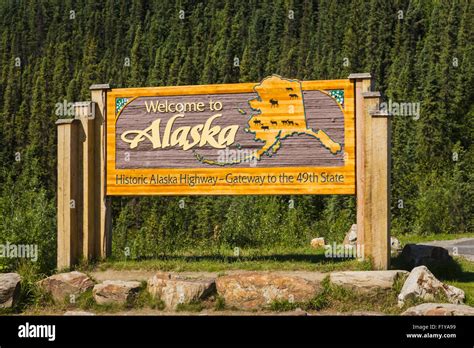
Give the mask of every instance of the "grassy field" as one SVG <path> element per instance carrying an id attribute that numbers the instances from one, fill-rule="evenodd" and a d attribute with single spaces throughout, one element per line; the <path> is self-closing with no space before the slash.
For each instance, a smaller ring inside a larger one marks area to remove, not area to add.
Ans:
<path id="1" fill-rule="evenodd" d="M 96 270 L 104 270 L 108 269 L 121 270 L 140 269 L 144 270 L 183 271 L 196 271 L 219 272 L 229 270 L 298 270 L 328 272 L 338 270 L 370 270 L 370 263 L 366 261 L 360 261 L 352 259 L 330 259 L 325 257 L 323 249 L 314 249 L 310 247 L 305 248 L 274 248 L 266 250 L 252 249 L 240 249 L 237 257 L 233 250 L 199 251 L 193 251 L 172 255 L 167 255 L 159 258 L 140 260 L 110 260 L 92 267 Z"/>
<path id="2" fill-rule="evenodd" d="M 473 262 L 461 257 L 455 257 L 453 261 L 447 264 L 439 265 L 431 265 L 428 267 L 438 279 L 448 284 L 459 288 L 465 291 L 466 297 L 465 303 L 471 306 L 474 306 L 474 262 Z M 402 235 L 397 237 L 402 243 L 403 246 L 409 243 L 421 243 L 431 241 L 451 240 L 465 238 L 474 238 L 474 233 L 466 233 L 462 234 L 438 234 L 422 236 L 423 235 Z M 392 268 L 406 268 L 398 262 L 397 258 L 392 260 Z"/>
<path id="3" fill-rule="evenodd" d="M 434 274 L 436 278 L 445 283 L 460 288 L 465 292 L 466 298 L 465 303 L 471 306 L 474 306 L 474 262 L 473 262 L 462 257 L 454 257 L 451 261 L 442 263 L 436 262 L 427 265 L 428 269 Z M 391 261 L 391 269 L 404 269 L 410 272 L 411 268 L 399 257 L 393 257 Z"/>
<path id="4" fill-rule="evenodd" d="M 411 243 L 421 243 L 431 241 L 451 240 L 455 239 L 468 238 L 474 238 L 474 233 L 467 233 L 451 234 L 444 233 L 440 234 L 420 235 L 410 234 L 395 236 L 401 241 L 403 245 Z"/>
<path id="5" fill-rule="evenodd" d="M 324 249 L 314 249 L 308 246 L 292 248 L 288 247 L 275 247 L 267 249 L 238 249 L 238 256 L 233 249 L 200 250 L 193 250 L 173 254 L 163 255 L 157 258 L 143 259 L 110 259 L 100 264 L 83 266 L 84 269 L 104 270 L 108 269 L 121 270 L 140 269 L 145 270 L 182 271 L 199 271 L 218 272 L 228 270 L 299 270 L 328 272 L 338 270 L 370 270 L 370 264 L 367 260 L 362 262 L 352 259 L 327 258 L 324 254 Z M 419 243 L 429 241 L 474 237 L 474 233 L 468 234 L 440 234 L 423 236 L 413 235 L 407 235 L 397 236 L 404 246 L 409 243 Z"/>
<path id="6" fill-rule="evenodd" d="M 111 260 L 92 266 L 92 270 L 130 270 L 134 269 L 172 271 L 180 272 L 189 271 L 222 272 L 230 270 L 257 270 L 315 271 L 326 272 L 345 270 L 368 270 L 372 268 L 369 260 L 361 261 L 350 259 L 330 259 L 325 257 L 323 249 L 314 249 L 310 247 L 302 248 L 274 248 L 265 250 L 257 249 L 239 249 L 239 256 L 235 256 L 233 250 L 217 250 L 212 252 L 196 251 L 174 255 L 168 255 L 157 259 L 139 260 Z M 428 267 L 437 278 L 446 283 L 460 288 L 466 292 L 466 304 L 474 306 L 474 263 L 463 258 L 456 257 L 450 263 L 441 265 L 433 264 Z M 423 236 L 406 235 L 398 237 L 403 245 L 410 243 L 418 243 L 436 240 L 444 240 L 474 237 L 474 233 L 468 234 L 442 234 Z M 391 263 L 391 269 L 402 269 L 411 270 L 397 257 L 393 257 Z"/>
<path id="7" fill-rule="evenodd" d="M 452 285 L 461 289 L 464 291 L 466 296 L 465 303 L 471 306 L 474 306 L 474 262 L 473 262 L 461 257 L 454 257 L 451 262 L 440 264 L 432 264 L 427 266 L 430 271 L 441 281 L 447 284 Z M 393 259 L 392 268 L 406 269 L 409 270 L 409 268 L 406 268 L 399 264 L 397 259 Z"/>
<path id="8" fill-rule="evenodd" d="M 345 270 L 371 270 L 370 260 L 361 261 L 350 259 L 332 259 L 326 257 L 324 249 L 314 249 L 310 247 L 289 248 L 281 247 L 265 249 L 239 249 L 237 254 L 233 249 L 207 250 L 196 250 L 168 255 L 164 255 L 158 258 L 134 260 L 126 259 L 118 260 L 110 259 L 104 262 L 80 265 L 77 269 L 86 272 L 112 270 L 124 271 L 128 270 L 190 272 L 223 272 L 231 270 L 310 271 L 327 272 Z M 396 298 L 403 284 L 399 283 L 388 295 L 367 297 L 362 296 L 329 284 L 325 285 L 322 292 L 306 303 L 275 302 L 270 305 L 269 311 L 285 312 L 300 308 L 307 311 L 329 314 L 358 311 L 391 314 L 399 314 L 409 306 L 418 303 L 410 303 L 402 309 L 398 307 Z M 28 314 L 58 313 L 74 309 L 90 310 L 97 313 L 152 314 L 154 310 L 163 310 L 163 304 L 151 299 L 148 293 L 142 291 L 136 302 L 130 306 L 102 306 L 95 304 L 90 291 L 80 297 L 77 304 L 52 304 L 49 298 L 39 291 L 34 283 L 46 275 L 36 274 L 32 268 L 25 265 L 18 270 L 24 280 L 22 307 L 16 310 Z M 466 295 L 466 304 L 474 306 L 474 262 L 456 256 L 451 262 L 427 266 L 439 280 L 464 290 Z M 217 299 L 211 303 L 198 303 L 180 308 L 180 312 L 214 312 L 224 314 L 229 310 Z M 471 237 L 473 234 L 455 235 L 414 236 L 403 236 L 399 238 L 404 245 L 408 243 L 419 243 L 424 241 Z M 391 259 L 391 269 L 410 269 L 399 256 Z"/>
<path id="9" fill-rule="evenodd" d="M 438 272 L 438 278 L 444 282 L 448 284 L 459 288 L 465 291 L 466 297 L 465 303 L 471 306 L 474 306 L 474 263 L 458 257 L 455 261 L 457 262 L 460 268 L 457 273 L 452 274 L 444 272 Z"/>

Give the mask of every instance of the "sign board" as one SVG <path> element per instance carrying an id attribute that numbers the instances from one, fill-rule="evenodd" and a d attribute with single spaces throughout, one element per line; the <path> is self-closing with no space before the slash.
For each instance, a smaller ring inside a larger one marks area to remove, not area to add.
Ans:
<path id="1" fill-rule="evenodd" d="M 355 73 L 343 80 L 313 81 L 297 81 L 274 75 L 256 83 L 148 88 L 113 89 L 107 84 L 91 85 L 91 102 L 75 103 L 75 118 L 57 120 L 57 155 L 58 268 L 71 267 L 80 260 L 100 259 L 110 255 L 112 244 L 112 195 L 199 195 L 226 194 L 355 194 L 357 189 L 357 242 L 364 246 L 365 255 L 372 258 L 375 269 L 388 269 L 390 258 L 390 114 L 378 109 L 380 93 L 372 90 L 373 80 L 369 73 Z M 69 204 L 72 200 L 78 203 L 73 210 Z"/>
<path id="2" fill-rule="evenodd" d="M 354 85 L 350 80 L 300 81 L 273 75 L 257 83 L 113 89 L 107 93 L 106 195 L 277 194 L 355 194 L 355 152 Z"/>

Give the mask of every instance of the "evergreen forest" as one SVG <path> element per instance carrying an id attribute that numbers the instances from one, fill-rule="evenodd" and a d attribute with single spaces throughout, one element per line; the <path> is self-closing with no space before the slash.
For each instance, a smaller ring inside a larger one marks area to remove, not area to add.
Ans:
<path id="1" fill-rule="evenodd" d="M 392 152 L 391 205 L 393 235 L 473 232 L 474 222 L 474 87 L 474 2 L 467 0 L 247 0 L 168 1 L 120 0 L 0 0 L 0 244 L 39 244 L 39 256 L 36 267 L 45 272 L 54 269 L 56 260 L 56 119 L 71 116 L 58 115 L 57 104 L 90 100 L 90 84 L 107 83 L 114 87 L 135 87 L 250 82 L 257 82 L 272 74 L 304 80 L 347 78 L 350 73 L 369 72 L 375 77 L 375 87 L 387 102 L 419 103 L 419 117 L 394 115 L 392 125 Z M 238 248 L 304 247 L 315 236 L 340 243 L 355 220 L 355 196 L 293 196 L 273 195 L 269 196 L 113 197 L 113 258 L 122 258 L 124 249 L 129 250 L 129 258 L 140 259 L 198 250 L 206 251 Z M 0 269 L 16 269 L 18 260 L 0 258 Z"/>

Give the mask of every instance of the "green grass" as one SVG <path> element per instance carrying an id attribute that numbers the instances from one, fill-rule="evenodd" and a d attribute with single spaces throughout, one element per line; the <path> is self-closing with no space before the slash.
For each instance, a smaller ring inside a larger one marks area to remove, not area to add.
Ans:
<path id="1" fill-rule="evenodd" d="M 324 250 L 307 247 L 291 248 L 282 247 L 263 249 L 241 249 L 239 255 L 235 257 L 233 248 L 207 251 L 197 250 L 165 256 L 153 259 L 131 260 L 109 260 L 97 263 L 82 263 L 78 268 L 86 272 L 109 269 L 120 270 L 146 270 L 215 272 L 221 275 L 230 270 L 264 270 L 311 271 L 328 272 L 342 270 L 370 270 L 371 266 L 369 261 L 359 261 L 352 259 L 330 259 L 325 257 Z M 347 289 L 330 284 L 327 276 L 322 285 L 321 291 L 309 301 L 302 303 L 291 303 L 285 300 L 273 301 L 267 309 L 280 312 L 290 311 L 299 308 L 310 311 L 348 312 L 357 311 L 373 311 L 388 314 L 399 314 L 409 307 L 423 302 L 417 300 L 407 302 L 403 308 L 397 307 L 397 296 L 404 282 L 399 280 L 392 291 L 368 295 L 363 295 Z M 149 308 L 162 311 L 165 307 L 163 301 L 154 298 L 147 292 L 144 283 L 138 294 L 131 302 L 124 305 L 97 305 L 90 290 L 79 296 L 74 304 L 66 300 L 62 303 L 54 303 L 49 295 L 42 292 L 36 285 L 36 281 L 47 276 L 38 274 L 35 269 L 26 265 L 18 269 L 22 279 L 21 305 L 14 309 L 1 311 L 0 314 L 12 314 L 26 312 L 32 314 L 46 311 L 55 312 L 80 309 L 100 313 L 111 313 L 133 309 Z M 466 304 L 474 306 L 474 263 L 465 259 L 456 257 L 449 263 L 427 265 L 428 267 L 439 280 L 462 289 L 466 295 Z M 212 308 L 217 311 L 233 309 L 226 306 L 224 299 L 217 296 L 210 302 L 195 302 L 178 305 L 177 311 L 195 312 Z M 461 234 L 455 235 L 439 234 L 430 236 L 404 236 L 400 238 L 403 244 L 435 240 L 470 237 L 474 234 Z M 392 259 L 392 269 L 410 269 L 399 256 Z"/>
<path id="2" fill-rule="evenodd" d="M 275 300 L 270 303 L 269 308 L 269 309 L 273 311 L 282 312 L 294 310 L 300 306 L 302 306 L 298 303 L 290 302 L 287 300 Z"/>
<path id="3" fill-rule="evenodd" d="M 461 289 L 464 291 L 466 296 L 465 303 L 471 306 L 474 306 L 474 262 L 468 260 L 462 257 L 455 257 L 449 262 L 436 262 L 426 265 L 429 270 L 434 274 L 436 278 L 443 282 Z M 403 261 L 399 255 L 398 257 L 392 258 L 392 269 L 404 269 L 410 272 L 411 268 Z"/>
<path id="4" fill-rule="evenodd" d="M 418 235 L 412 234 L 398 235 L 394 236 L 401 241 L 403 245 L 410 244 L 426 242 L 433 241 L 450 240 L 464 238 L 474 238 L 474 233 L 467 233 L 451 234 L 444 233 L 440 234 Z"/>
<path id="5" fill-rule="evenodd" d="M 313 249 L 309 247 L 301 248 L 275 248 L 263 250 L 253 249 L 240 249 L 240 256 L 234 256 L 233 250 L 222 250 L 211 252 L 201 252 L 197 251 L 163 256 L 159 258 L 140 260 L 109 260 L 95 266 L 96 270 L 104 270 L 108 269 L 123 270 L 139 269 L 144 270 L 180 271 L 223 272 L 230 270 L 281 270 L 294 271 L 298 270 L 328 272 L 339 270 L 370 270 L 370 262 L 351 259 L 330 259 L 325 257 L 323 249 Z"/>
<path id="6" fill-rule="evenodd" d="M 225 310 L 226 308 L 225 300 L 224 298 L 220 296 L 216 296 L 214 307 L 214 310 L 219 311 Z"/>
<path id="7" fill-rule="evenodd" d="M 196 302 L 185 303 L 181 303 L 177 305 L 176 310 L 178 312 L 199 312 L 203 310 L 204 308 L 203 304 L 201 302 L 195 301 Z"/>
<path id="8" fill-rule="evenodd" d="M 136 295 L 131 298 L 126 304 L 98 304 L 94 298 L 92 288 L 77 296 L 74 302 L 71 302 L 69 298 L 65 298 L 63 302 L 54 302 L 50 294 L 45 293 L 37 286 L 30 296 L 28 301 L 23 303 L 20 309 L 24 311 L 28 314 L 44 314 L 45 312 L 54 313 L 69 311 L 75 311 L 80 310 L 98 313 L 115 313 L 132 309 L 137 309 L 148 308 L 162 311 L 165 307 L 164 302 L 159 299 L 155 299 L 146 289 L 146 283 L 144 282 Z M 0 312 L 0 314 L 11 314 L 15 313 L 10 310 L 9 312 Z"/>
<path id="9" fill-rule="evenodd" d="M 164 303 L 160 298 L 155 298 L 146 290 L 146 282 L 142 282 L 141 287 L 136 295 L 131 298 L 126 304 L 100 304 L 96 303 L 91 290 L 89 290 L 80 295 L 75 305 L 73 306 L 87 311 L 92 311 L 100 313 L 103 312 L 108 312 L 112 313 L 129 309 L 137 309 L 148 308 L 158 310 L 162 310 L 166 307 Z"/>
<path id="10" fill-rule="evenodd" d="M 146 282 L 143 282 L 142 287 L 140 291 L 133 304 L 134 309 L 135 308 L 147 308 L 159 310 L 164 310 L 165 308 L 165 303 L 159 298 L 155 297 L 146 290 Z"/>
<path id="11" fill-rule="evenodd" d="M 464 291 L 466 296 L 465 303 L 471 306 L 474 306 L 474 262 L 473 262 L 461 257 L 454 257 L 452 262 L 446 263 L 434 263 L 427 266 L 434 275 L 440 280 L 448 284 L 459 288 Z M 457 239 L 464 238 L 474 238 L 474 233 L 462 233 L 458 234 L 436 234 L 421 236 L 423 235 L 405 235 L 397 236 L 404 246 L 405 245 L 411 243 L 421 243 L 431 241 L 436 241 Z M 402 261 L 400 258 L 397 257 L 392 259 L 392 269 L 396 268 L 410 270 Z"/>
<path id="12" fill-rule="evenodd" d="M 369 294 L 362 294 L 352 290 L 337 285 L 331 284 L 328 276 L 323 280 L 321 289 L 313 298 L 308 301 L 291 303 L 286 300 L 273 301 L 269 306 L 269 310 L 282 312 L 294 310 L 300 308 L 306 311 L 318 311 L 343 312 L 364 311 L 379 312 L 390 315 L 402 313 L 407 307 L 399 308 L 397 305 L 397 297 L 402 280 L 395 285 L 394 288 L 389 291 L 374 292 Z"/>
<path id="13" fill-rule="evenodd" d="M 69 304 L 66 309 L 71 310 L 75 310 L 80 309 L 86 311 L 90 311 L 98 313 L 115 313 L 131 307 L 133 305 L 128 303 L 126 304 L 97 304 L 93 296 L 92 290 L 88 290 L 80 295 L 77 300 L 75 304 Z"/>
<path id="14" fill-rule="evenodd" d="M 400 278 L 395 283 L 393 288 L 387 291 L 382 290 L 369 293 L 363 293 L 330 283 L 328 276 L 323 280 L 321 289 L 311 300 L 297 303 L 291 303 L 286 300 L 273 301 L 269 306 L 269 310 L 282 312 L 294 310 L 298 308 L 311 312 L 318 311 L 324 311 L 327 313 L 332 313 L 336 312 L 340 313 L 355 312 L 373 312 L 382 313 L 386 315 L 396 315 L 400 314 L 410 307 L 426 302 L 420 299 L 408 300 L 403 307 L 398 307 L 398 295 L 403 285 L 405 279 Z M 435 297 L 435 302 L 446 302 L 446 298 L 441 294 Z"/>
<path id="15" fill-rule="evenodd" d="M 455 257 L 454 260 L 455 266 L 434 268 L 432 271 L 440 280 L 448 284 L 459 288 L 464 291 L 466 296 L 464 303 L 474 307 L 474 262 L 465 259 L 461 257 Z"/>
<path id="16" fill-rule="evenodd" d="M 85 270 L 104 270 L 108 269 L 121 270 L 139 269 L 143 270 L 182 271 L 193 271 L 224 272 L 230 270 L 273 270 L 294 271 L 298 270 L 328 272 L 342 270 L 370 270 L 370 261 L 361 262 L 353 259 L 330 259 L 325 257 L 323 249 L 316 249 L 306 246 L 300 247 L 245 248 L 240 249 L 239 257 L 234 255 L 234 250 L 230 248 L 208 249 L 202 249 L 198 248 L 187 251 L 178 252 L 147 259 L 110 259 L 101 263 L 81 266 Z M 466 233 L 462 234 L 439 234 L 422 236 L 416 235 L 407 235 L 395 236 L 405 245 L 411 243 L 419 243 L 429 241 L 474 237 L 474 233 Z"/>

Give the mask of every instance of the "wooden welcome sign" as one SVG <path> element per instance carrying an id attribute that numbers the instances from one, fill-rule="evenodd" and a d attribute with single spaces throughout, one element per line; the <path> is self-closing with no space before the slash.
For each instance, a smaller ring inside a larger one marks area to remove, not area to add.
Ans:
<path id="1" fill-rule="evenodd" d="M 300 81 L 273 75 L 258 83 L 251 83 L 145 88 L 112 89 L 107 94 L 107 155 L 106 188 L 107 195 L 281 194 L 355 194 L 355 152 L 354 85 L 350 80 Z"/>
<path id="2" fill-rule="evenodd" d="M 356 73 L 347 79 L 322 81 L 299 81 L 274 75 L 255 83 L 145 88 L 110 89 L 109 85 L 91 85 L 91 101 L 75 103 L 75 119 L 58 119 L 58 165 L 57 188 L 58 268 L 70 267 L 80 260 L 104 258 L 110 254 L 112 226 L 111 201 L 113 195 L 311 194 L 357 194 L 357 243 L 363 244 L 365 255 L 372 258 L 375 268 L 387 269 L 389 265 L 389 239 L 390 220 L 389 197 L 390 171 L 390 125 L 388 115 L 377 110 L 381 94 L 372 90 L 372 76 L 366 73 Z"/>

